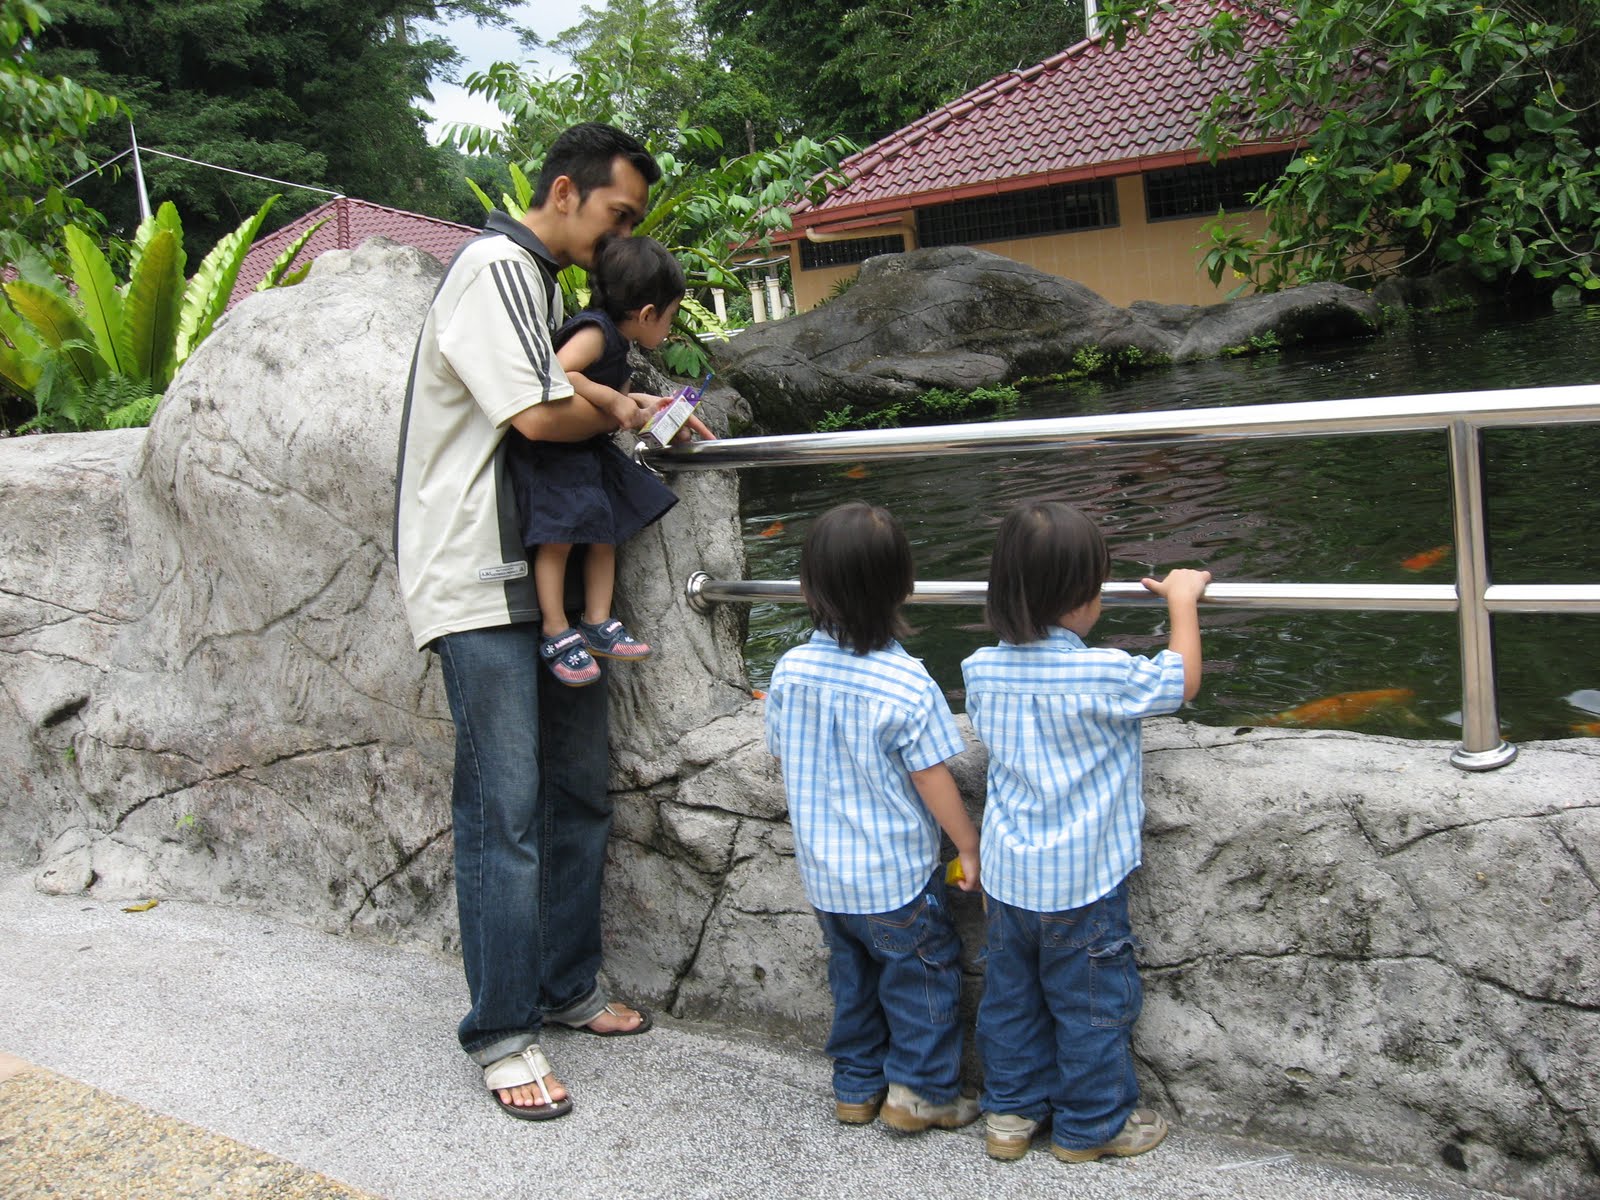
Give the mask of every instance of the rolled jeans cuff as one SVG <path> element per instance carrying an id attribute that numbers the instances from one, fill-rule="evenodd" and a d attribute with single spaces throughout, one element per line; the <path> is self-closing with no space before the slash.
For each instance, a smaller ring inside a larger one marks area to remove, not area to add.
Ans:
<path id="1" fill-rule="evenodd" d="M 568 1026 L 579 1026 L 586 1025 L 601 1015 L 609 1002 L 607 994 L 598 981 L 592 991 L 585 997 L 562 1009 L 545 1012 L 544 1017 L 547 1022 Z"/>
<path id="2" fill-rule="evenodd" d="M 504 1036 L 479 1048 L 468 1051 L 469 1056 L 479 1067 L 486 1067 L 506 1057 L 520 1052 L 537 1043 L 538 1039 L 536 1033 L 517 1033 Z"/>

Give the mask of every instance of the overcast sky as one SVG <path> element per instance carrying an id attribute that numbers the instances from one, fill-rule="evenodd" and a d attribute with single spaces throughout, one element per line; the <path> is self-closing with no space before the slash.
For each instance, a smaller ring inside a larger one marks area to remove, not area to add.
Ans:
<path id="1" fill-rule="evenodd" d="M 440 31 L 466 58 L 459 75 L 482 69 L 497 61 L 531 62 L 540 74 L 557 74 L 570 69 L 571 63 L 545 49 L 528 56 L 513 35 L 504 30 L 477 27 L 468 17 L 423 28 Z M 434 138 L 441 125 L 456 121 L 498 125 L 501 119 L 497 109 L 483 98 L 470 96 L 459 86 L 437 82 L 432 87 L 435 100 L 422 106 L 434 120 Z M 524 3 L 507 8 L 515 24 L 530 28 L 546 41 L 581 21 L 583 0 L 540 0 L 536 3 Z M 606 0 L 590 0 L 591 6 L 603 10 Z"/>

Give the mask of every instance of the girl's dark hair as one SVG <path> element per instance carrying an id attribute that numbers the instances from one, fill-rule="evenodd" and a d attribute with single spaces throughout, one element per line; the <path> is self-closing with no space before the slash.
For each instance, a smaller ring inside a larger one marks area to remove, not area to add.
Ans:
<path id="1" fill-rule="evenodd" d="M 590 307 L 604 311 L 615 323 L 651 304 L 660 312 L 685 295 L 686 277 L 681 265 L 665 246 L 648 236 L 627 237 L 606 233 L 597 242 L 592 267 L 589 273 Z"/>
<path id="2" fill-rule="evenodd" d="M 1065 615 L 1091 602 L 1110 575 L 1111 557 L 1101 532 L 1085 514 L 1059 501 L 1026 503 L 1010 512 L 999 527 L 991 562 L 986 609 L 987 621 L 1007 643 L 1021 644 L 1039 640 Z"/>
<path id="3" fill-rule="evenodd" d="M 898 610 L 914 588 L 914 569 L 909 543 L 899 524 L 885 508 L 852 501 L 829 510 L 811 525 L 802 547 L 799 582 L 815 626 L 858 655 L 885 648 L 906 632 Z"/>
<path id="4" fill-rule="evenodd" d="M 538 209 L 544 205 L 555 179 L 564 175 L 571 179 L 577 188 L 581 203 L 597 188 L 613 184 L 615 159 L 623 158 L 638 170 L 648 185 L 654 185 L 661 177 L 660 168 L 651 154 L 636 138 L 612 126 L 594 122 L 585 122 L 570 127 L 557 136 L 547 152 L 531 200 L 531 206 Z"/>

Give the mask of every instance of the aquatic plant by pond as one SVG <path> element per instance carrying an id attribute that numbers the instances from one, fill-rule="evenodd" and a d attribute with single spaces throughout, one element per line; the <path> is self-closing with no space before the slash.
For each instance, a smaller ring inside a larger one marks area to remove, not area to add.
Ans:
<path id="1" fill-rule="evenodd" d="M 1220 579 L 1291 582 L 1447 582 L 1453 579 L 1451 512 L 1443 434 L 1406 434 L 1189 445 L 744 471 L 743 515 L 751 578 L 794 578 L 808 519 L 848 497 L 886 504 L 902 518 L 917 550 L 919 579 L 982 579 L 995 527 L 1006 509 L 1023 499 L 1058 498 L 1088 508 L 1109 531 L 1119 581 L 1180 566 L 1206 566 Z M 1014 416 L 1024 418 L 1600 382 L 1600 307 L 1516 317 L 1468 313 L 1419 318 L 1375 342 L 1267 353 L 1025 390 Z M 1287 613 L 1205 610 L 1207 685 L 1188 716 L 1213 724 L 1326 724 L 1413 737 L 1453 738 L 1460 704 L 1459 653 L 1453 616 L 1397 613 Z M 1600 460 L 1600 426 L 1489 431 L 1485 440 L 1493 579 L 1500 582 L 1600 582 L 1600 495 L 1593 465 Z M 1600 684 L 1600 623 L 1590 617 L 1505 615 L 1494 620 L 1504 733 L 1514 741 L 1581 733 L 1599 717 L 1581 704 Z M 918 632 L 907 643 L 960 703 L 960 658 L 991 639 L 978 608 L 928 606 L 909 611 Z M 746 654 L 754 686 L 761 688 L 777 654 L 806 634 L 805 613 L 797 606 L 754 605 Z M 1156 611 L 1112 609 L 1096 632 L 1101 639 L 1142 653 L 1165 643 Z M 1351 693 L 1383 696 L 1371 705 L 1349 700 L 1312 709 L 1309 722 L 1283 718 L 1311 703 Z"/>

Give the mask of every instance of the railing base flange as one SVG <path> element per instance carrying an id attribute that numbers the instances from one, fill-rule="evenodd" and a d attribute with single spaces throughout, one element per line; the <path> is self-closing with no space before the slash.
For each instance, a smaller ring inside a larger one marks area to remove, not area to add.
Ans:
<path id="1" fill-rule="evenodd" d="M 708 615 L 714 611 L 715 604 L 704 596 L 703 591 L 704 586 L 711 578 L 706 571 L 694 571 L 687 580 L 685 587 L 685 597 L 691 609 L 701 615 Z"/>
<path id="2" fill-rule="evenodd" d="M 1458 746 L 1450 756 L 1450 764 L 1464 771 L 1488 771 L 1504 766 L 1513 761 L 1517 754 L 1517 747 L 1503 740 L 1497 747 L 1486 751 L 1468 751 Z"/>

